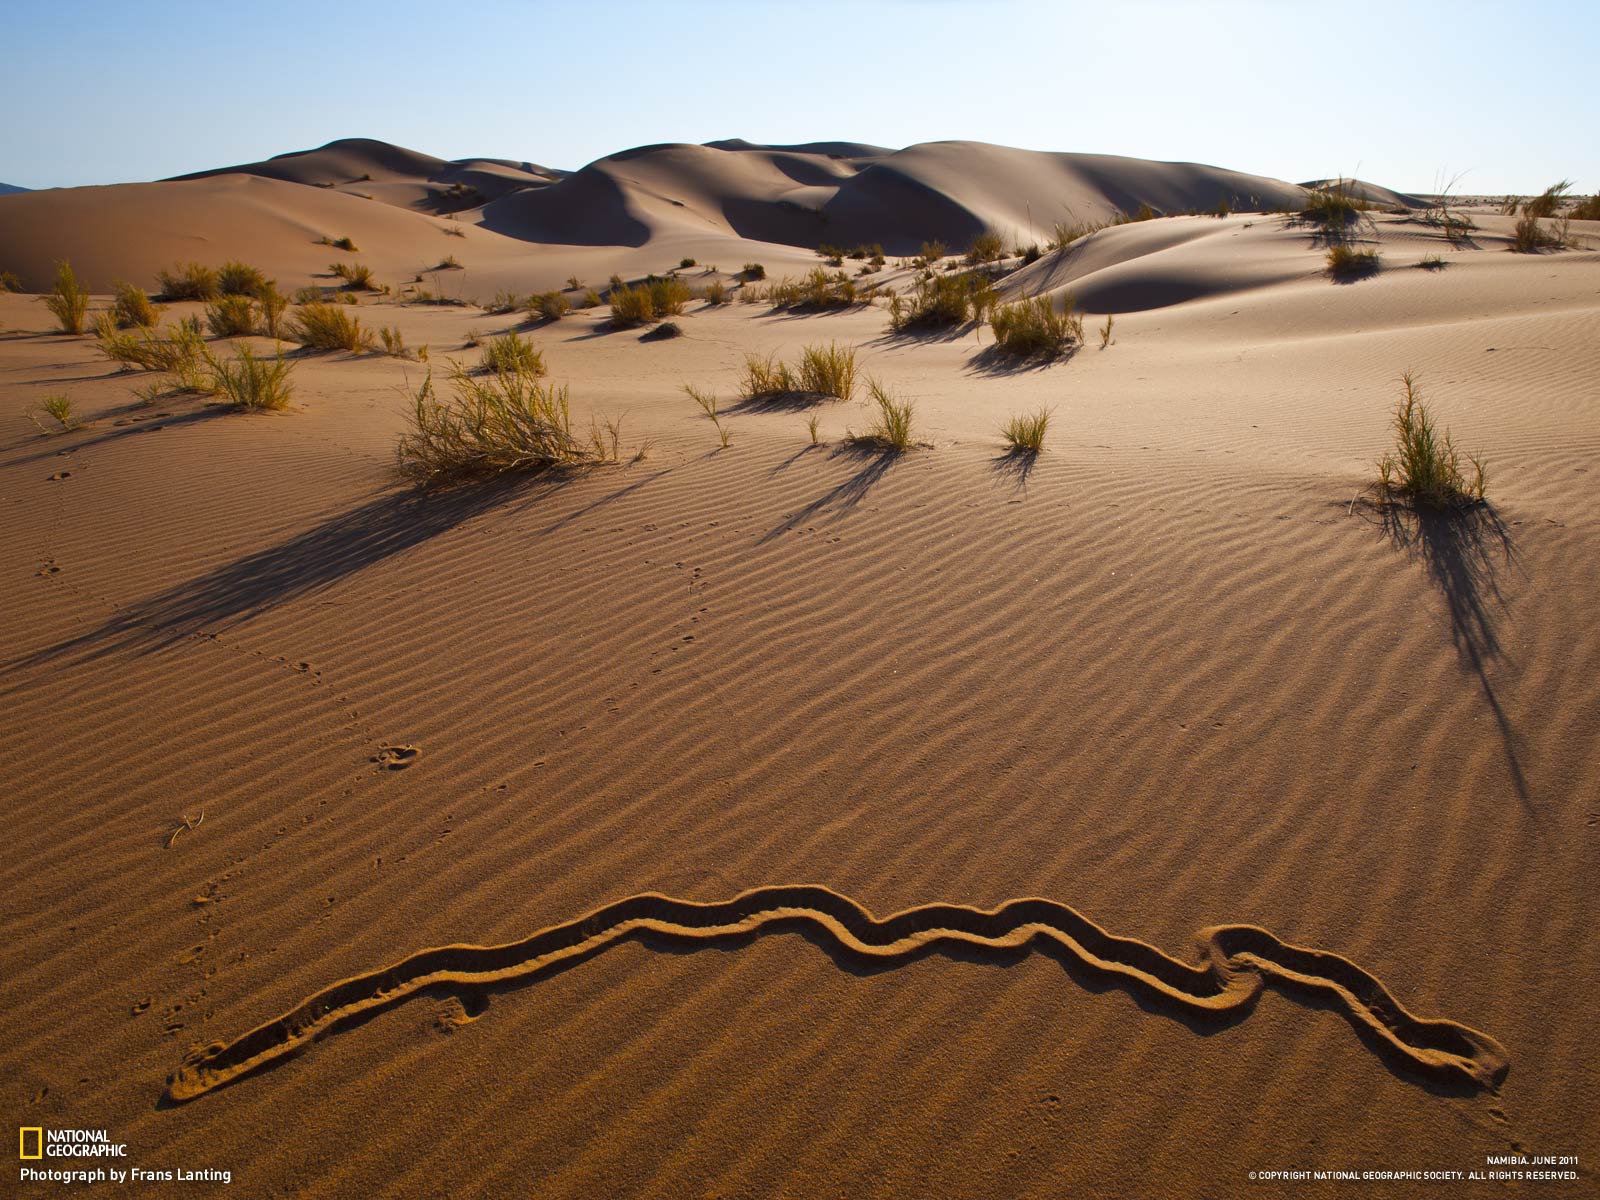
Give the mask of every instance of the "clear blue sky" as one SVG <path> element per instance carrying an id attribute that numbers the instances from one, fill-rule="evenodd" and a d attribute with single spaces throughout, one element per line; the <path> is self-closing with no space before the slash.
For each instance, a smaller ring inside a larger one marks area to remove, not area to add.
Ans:
<path id="1" fill-rule="evenodd" d="M 442 157 L 496 156 L 571 168 L 635 144 L 739 137 L 767 143 L 841 138 L 893 146 L 958 137 L 1027 147 L 1198 161 L 1294 180 L 1350 173 L 1403 189 L 1429 190 L 1439 172 L 1464 173 L 1462 191 L 1530 192 L 1566 175 L 1585 192 L 1600 190 L 1600 103 L 1592 79 L 1600 53 L 1600 1 L 1525 3 L 1421 0 L 1233 3 L 908 0 L 764 0 L 658 3 L 514 0 L 234 3 L 193 1 L 0 0 L 0 182 L 36 187 L 142 180 L 251 160 L 348 136 L 377 137 Z"/>

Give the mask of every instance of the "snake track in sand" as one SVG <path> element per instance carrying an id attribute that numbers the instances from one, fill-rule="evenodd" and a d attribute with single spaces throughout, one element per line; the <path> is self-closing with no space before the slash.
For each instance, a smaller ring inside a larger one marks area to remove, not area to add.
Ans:
<path id="1" fill-rule="evenodd" d="M 227 1042 L 193 1052 L 169 1081 L 167 1097 L 174 1101 L 189 1101 L 299 1051 L 341 1026 L 431 988 L 488 986 L 529 979 L 562 963 L 574 963 L 633 937 L 714 942 L 794 929 L 824 936 L 845 953 L 877 960 L 908 960 L 943 947 L 1007 957 L 1034 947 L 1111 981 L 1136 996 L 1194 1015 L 1247 1015 L 1265 987 L 1339 1006 L 1365 1044 L 1400 1069 L 1455 1086 L 1496 1087 L 1510 1066 L 1505 1048 L 1490 1036 L 1453 1021 L 1414 1017 L 1377 979 L 1341 955 L 1286 944 L 1265 930 L 1251 925 L 1218 925 L 1198 932 L 1200 963 L 1189 965 L 1140 940 L 1113 935 L 1065 904 L 1038 898 L 1013 899 L 990 911 L 952 904 L 929 904 L 877 919 L 853 900 L 818 885 L 780 885 L 752 889 L 726 901 L 700 903 L 648 892 L 622 899 L 571 921 L 547 927 L 517 942 L 496 946 L 448 945 L 422 950 L 390 966 L 332 984 L 279 1017 Z"/>

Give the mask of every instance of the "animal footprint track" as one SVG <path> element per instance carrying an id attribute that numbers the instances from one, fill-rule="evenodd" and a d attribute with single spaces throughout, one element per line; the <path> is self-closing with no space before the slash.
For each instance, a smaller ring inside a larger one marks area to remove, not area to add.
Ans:
<path id="1" fill-rule="evenodd" d="M 65 481 L 73 476 L 73 471 L 60 471 L 53 474 L 48 477 L 47 481 L 52 482 Z"/>
<path id="2" fill-rule="evenodd" d="M 421 747 L 405 744 L 382 746 L 370 761 L 378 764 L 381 768 L 393 771 L 403 770 L 411 766 L 419 759 L 422 752 Z"/>
<path id="3" fill-rule="evenodd" d="M 61 569 L 58 565 L 53 562 L 48 561 L 35 573 L 40 577 L 47 577 L 59 573 Z"/>

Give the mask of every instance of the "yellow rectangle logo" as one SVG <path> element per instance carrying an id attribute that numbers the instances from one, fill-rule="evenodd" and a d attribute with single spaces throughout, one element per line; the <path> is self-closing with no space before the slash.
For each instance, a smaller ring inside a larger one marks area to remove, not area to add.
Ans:
<path id="1" fill-rule="evenodd" d="M 42 1159 L 42 1127 L 21 1127 L 19 1131 L 19 1157 L 24 1160 L 37 1159 Z M 34 1136 L 34 1142 L 35 1148 L 33 1153 L 28 1153 L 28 1136 L 31 1132 Z"/>

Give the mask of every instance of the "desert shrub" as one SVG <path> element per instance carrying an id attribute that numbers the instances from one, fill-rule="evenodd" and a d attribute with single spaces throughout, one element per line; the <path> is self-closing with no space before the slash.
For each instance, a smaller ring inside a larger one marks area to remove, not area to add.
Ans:
<path id="1" fill-rule="evenodd" d="M 378 332 L 381 345 L 385 354 L 394 357 L 408 359 L 415 357 L 412 351 L 405 346 L 403 336 L 398 328 L 390 327 L 381 327 Z"/>
<path id="2" fill-rule="evenodd" d="M 740 274 L 741 281 L 752 282 L 766 280 L 766 270 L 762 263 L 750 262 L 743 265 Z"/>
<path id="3" fill-rule="evenodd" d="M 922 243 L 920 257 L 923 265 L 930 265 L 945 257 L 948 253 L 948 249 L 945 243 L 936 239 Z"/>
<path id="4" fill-rule="evenodd" d="M 204 341 L 195 325 L 180 321 L 166 338 L 159 337 L 151 327 L 138 327 L 131 332 L 105 331 L 97 330 L 97 348 L 111 360 L 148 371 L 168 372 L 187 382 L 196 381 L 195 371 L 204 352 Z"/>
<path id="5" fill-rule="evenodd" d="M 499 315 L 518 311 L 526 304 L 531 302 L 531 298 L 526 301 L 515 291 L 502 289 L 497 291 L 491 303 L 485 307 L 485 311 L 491 314 Z"/>
<path id="6" fill-rule="evenodd" d="M 246 336 L 255 331 L 255 306 L 249 296 L 240 294 L 227 294 L 206 306 L 206 323 L 212 334 L 219 337 L 233 337 Z"/>
<path id="7" fill-rule="evenodd" d="M 767 290 L 767 299 L 776 308 L 783 308 L 816 311 L 850 307 L 862 302 L 863 297 L 854 280 L 842 271 L 831 272 L 820 266 L 815 268 L 803 279 L 797 282 L 787 279 L 771 285 Z"/>
<path id="8" fill-rule="evenodd" d="M 346 350 L 357 354 L 372 349 L 374 343 L 371 331 L 363 329 L 360 320 L 351 316 L 344 305 L 319 302 L 300 305 L 298 310 L 285 324 L 285 331 L 290 339 L 313 351 Z"/>
<path id="9" fill-rule="evenodd" d="M 484 344 L 483 352 L 478 369 L 482 372 L 526 374 L 531 377 L 543 376 L 547 371 L 541 351 L 535 348 L 530 340 L 524 338 L 513 330 L 491 338 Z"/>
<path id="10" fill-rule="evenodd" d="M 691 288 L 681 280 L 674 278 L 661 278 L 651 277 L 646 283 L 656 316 L 672 316 L 682 314 L 685 305 L 692 297 Z"/>
<path id="11" fill-rule="evenodd" d="M 968 266 L 978 266 L 997 261 L 1004 256 L 1004 242 L 998 233 L 986 231 L 975 236 L 966 251 L 965 260 Z"/>
<path id="12" fill-rule="evenodd" d="M 1368 206 L 1348 190 L 1346 183 L 1342 178 L 1333 183 L 1309 190 L 1300 214 L 1301 219 L 1331 230 L 1341 229 L 1357 221 Z"/>
<path id="13" fill-rule="evenodd" d="M 1114 315 L 1108 313 L 1104 324 L 1100 330 L 1100 347 L 1102 350 L 1108 347 L 1113 341 L 1114 319 Z"/>
<path id="14" fill-rule="evenodd" d="M 609 297 L 612 325 L 621 328 L 635 327 L 653 320 L 656 315 L 649 289 L 645 287 L 631 288 L 612 288 Z"/>
<path id="15" fill-rule="evenodd" d="M 330 243 L 334 248 L 349 252 L 358 252 L 358 247 L 351 237 L 347 235 L 334 240 Z"/>
<path id="16" fill-rule="evenodd" d="M 89 301 L 89 292 L 78 283 L 70 262 L 63 260 L 57 263 L 56 275 L 52 291 L 38 298 L 56 319 L 62 333 L 77 335 L 83 333 Z"/>
<path id="17" fill-rule="evenodd" d="M 1042 295 L 996 306 L 990 315 L 989 321 L 997 349 L 1008 354 L 1023 356 L 1054 357 L 1064 353 L 1082 339 L 1082 321 L 1073 311 L 1073 301 L 1070 295 L 1066 297 L 1063 309 L 1058 312 L 1049 296 Z"/>
<path id="18" fill-rule="evenodd" d="M 862 434 L 848 433 L 850 442 L 892 453 L 901 453 L 912 447 L 913 401 L 898 398 L 875 379 L 867 379 L 870 398 L 877 409 L 873 424 Z"/>
<path id="19" fill-rule="evenodd" d="M 0 271 L 0 293 L 20 293 L 24 290 L 21 278 L 13 271 Z"/>
<path id="20" fill-rule="evenodd" d="M 274 283 L 269 282 L 255 297 L 260 313 L 260 331 L 266 336 L 281 338 L 283 334 L 283 321 L 290 302 L 288 296 L 278 290 Z"/>
<path id="21" fill-rule="evenodd" d="M 1033 413 L 1012 415 L 1002 427 L 1001 433 L 1010 453 L 1031 455 L 1041 453 L 1051 414 L 1048 408 L 1042 407 Z"/>
<path id="22" fill-rule="evenodd" d="M 51 428 L 33 416 L 34 424 L 46 435 L 57 432 L 71 432 L 81 427 L 81 422 L 74 417 L 72 401 L 64 394 L 52 394 L 46 396 L 39 406 L 39 412 L 51 418 L 56 424 L 57 428 Z"/>
<path id="23" fill-rule="evenodd" d="M 706 303 L 711 306 L 719 306 L 727 303 L 727 287 L 721 280 L 714 280 L 706 285 L 701 294 Z"/>
<path id="24" fill-rule="evenodd" d="M 574 275 L 567 278 L 567 286 L 568 290 L 582 291 L 585 286 L 579 278 Z"/>
<path id="25" fill-rule="evenodd" d="M 1042 250 L 1036 242 L 1026 247 L 1018 247 L 1017 252 L 1021 259 L 1021 265 L 1026 266 L 1038 261 L 1042 256 Z"/>
<path id="26" fill-rule="evenodd" d="M 579 303 L 580 307 L 586 309 L 598 307 L 603 303 L 602 297 L 593 287 L 585 289 Z"/>
<path id="27" fill-rule="evenodd" d="M 1444 269 L 1447 264 L 1443 258 L 1437 254 L 1433 254 L 1424 257 L 1417 264 L 1418 268 L 1430 271 L 1436 271 Z"/>
<path id="28" fill-rule="evenodd" d="M 462 263 L 453 255 L 448 255 L 437 266 L 432 269 L 436 270 L 449 270 L 462 269 Z"/>
<path id="29" fill-rule="evenodd" d="M 776 360 L 774 355 L 746 354 L 743 374 L 740 385 L 741 399 L 758 401 L 795 393 L 799 390 L 794 375 L 786 364 Z"/>
<path id="30" fill-rule="evenodd" d="M 300 305 L 319 302 L 325 300 L 325 294 L 322 288 L 315 286 L 303 286 L 295 291 L 292 297 L 293 303 Z"/>
<path id="31" fill-rule="evenodd" d="M 685 257 L 680 260 L 679 269 L 688 269 L 697 266 L 697 260 L 692 257 Z"/>
<path id="32" fill-rule="evenodd" d="M 683 329 L 675 322 L 667 321 L 661 323 L 647 336 L 652 340 L 669 340 L 683 335 Z"/>
<path id="33" fill-rule="evenodd" d="M 593 442 L 584 443 L 572 435 L 567 387 L 541 383 L 538 374 L 513 368 L 476 378 L 458 368 L 452 377 L 453 395 L 442 399 L 435 391 L 431 372 L 413 396 L 413 408 L 396 451 L 400 473 L 420 485 L 436 485 L 507 473 L 579 468 L 600 462 L 603 456 Z"/>
<path id="34" fill-rule="evenodd" d="M 835 341 L 824 345 L 807 346 L 802 352 L 798 375 L 801 390 L 835 397 L 847 401 L 852 398 L 856 374 L 855 351 L 853 347 L 841 346 Z"/>
<path id="35" fill-rule="evenodd" d="M 235 260 L 231 260 L 224 263 L 217 273 L 218 289 L 223 296 L 236 296 L 255 297 L 271 285 L 262 272 L 256 268 Z"/>
<path id="36" fill-rule="evenodd" d="M 1377 273 L 1380 266 L 1380 256 L 1377 250 L 1357 250 L 1346 243 L 1338 243 L 1329 248 L 1326 255 L 1327 270 L 1332 279 L 1344 281 L 1358 279 Z"/>
<path id="37" fill-rule="evenodd" d="M 1116 212 L 1111 221 L 1111 225 L 1120 225 L 1148 221 L 1156 218 L 1161 215 L 1146 202 L 1140 204 L 1139 208 L 1132 213 L 1120 210 Z"/>
<path id="38" fill-rule="evenodd" d="M 1512 250 L 1521 253 L 1537 253 L 1547 249 L 1559 249 L 1567 242 L 1564 230 L 1557 226 L 1548 227 L 1541 224 L 1540 219 L 1531 212 L 1525 211 L 1515 225 L 1512 240 Z"/>
<path id="39" fill-rule="evenodd" d="M 372 269 L 364 263 L 331 263 L 329 269 L 332 274 L 344 281 L 344 286 L 349 290 L 376 290 L 374 283 Z"/>
<path id="40" fill-rule="evenodd" d="M 571 310 L 571 305 L 562 292 L 555 289 L 530 296 L 529 305 L 530 314 L 538 318 L 549 321 L 558 320 Z"/>
<path id="41" fill-rule="evenodd" d="M 1579 201 L 1568 214 L 1571 219 L 1600 221 L 1600 192 L 1593 196 Z"/>
<path id="42" fill-rule="evenodd" d="M 1109 226 L 1107 222 L 1068 222 L 1058 221 L 1054 223 L 1053 234 L 1046 245 L 1051 250 L 1064 249 L 1080 239 Z"/>
<path id="43" fill-rule="evenodd" d="M 206 356 L 211 391 L 240 409 L 281 410 L 287 406 L 292 390 L 288 377 L 294 365 L 278 354 L 273 359 L 257 358 L 246 343 L 234 343 L 238 358 L 232 361 L 222 358 L 208 350 Z"/>
<path id="44" fill-rule="evenodd" d="M 979 320 L 998 300 L 990 279 L 980 274 L 968 272 L 951 275 L 936 275 L 919 280 L 906 295 L 893 296 L 890 303 L 890 322 L 892 330 L 899 331 L 921 328 L 933 328 L 964 324 L 971 320 Z"/>
<path id="45" fill-rule="evenodd" d="M 137 328 L 152 327 L 159 323 L 159 313 L 144 290 L 131 284 L 119 281 L 115 285 L 116 295 L 111 312 L 118 328 Z"/>
<path id="46" fill-rule="evenodd" d="M 175 264 L 173 271 L 160 271 L 157 277 L 163 299 L 170 301 L 207 301 L 215 299 L 220 293 L 218 272 L 212 268 L 197 263 Z"/>
<path id="47" fill-rule="evenodd" d="M 1378 461 L 1378 488 L 1383 495 L 1397 494 L 1430 508 L 1455 507 L 1485 500 L 1486 461 L 1476 453 L 1465 456 L 1473 469 L 1470 478 L 1462 469 L 1460 452 L 1454 447 L 1448 429 L 1441 432 L 1421 397 L 1416 374 L 1408 370 L 1399 377 L 1403 391 L 1392 422 L 1396 445 Z"/>

